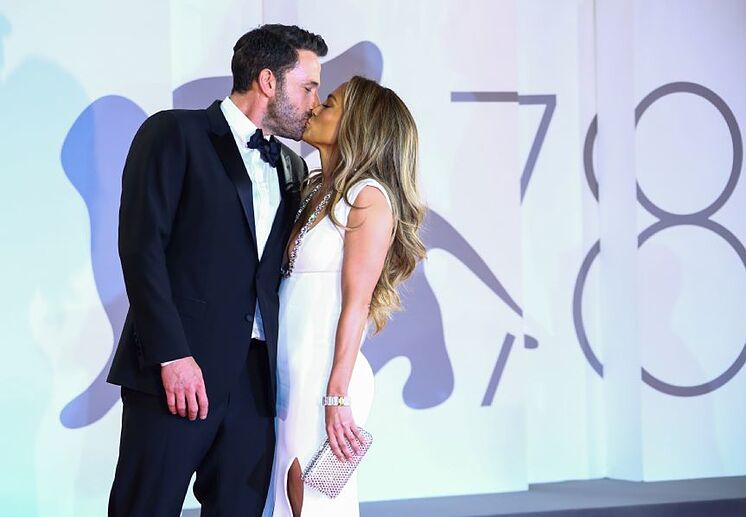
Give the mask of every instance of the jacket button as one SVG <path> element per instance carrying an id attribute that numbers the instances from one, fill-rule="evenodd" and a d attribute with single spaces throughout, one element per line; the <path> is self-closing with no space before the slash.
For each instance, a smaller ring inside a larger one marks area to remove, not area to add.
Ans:
<path id="1" fill-rule="evenodd" d="M 245 320 L 248 322 L 252 322 L 253 320 L 253 315 L 248 313 L 245 316 Z"/>

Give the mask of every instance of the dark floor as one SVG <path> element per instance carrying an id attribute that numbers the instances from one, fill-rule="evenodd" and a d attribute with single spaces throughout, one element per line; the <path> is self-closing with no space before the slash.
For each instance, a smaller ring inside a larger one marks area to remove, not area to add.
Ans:
<path id="1" fill-rule="evenodd" d="M 361 517 L 395 517 L 404 516 L 455 517 L 498 516 L 583 517 L 599 516 L 608 517 L 698 517 L 746 517 L 746 477 L 738 477 L 702 479 L 642 483 L 605 479 L 577 481 L 531 485 L 528 491 L 510 493 L 365 503 L 361 504 Z"/>
<path id="2" fill-rule="evenodd" d="M 531 485 L 528 491 L 510 493 L 361 503 L 361 517 L 525 517 L 534 515 L 544 517 L 746 517 L 746 476 L 736 477 L 654 482 L 634 482 L 604 479 L 562 482 Z M 199 509 L 190 509 L 182 511 L 182 517 L 199 517 Z"/>

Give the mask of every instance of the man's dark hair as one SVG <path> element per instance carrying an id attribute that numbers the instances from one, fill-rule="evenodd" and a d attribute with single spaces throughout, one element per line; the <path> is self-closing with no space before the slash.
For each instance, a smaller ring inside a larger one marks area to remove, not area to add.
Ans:
<path id="1" fill-rule="evenodd" d="M 233 77 L 233 87 L 232 91 L 241 93 L 250 89 L 252 82 L 258 78 L 260 71 L 266 68 L 271 70 L 277 78 L 280 85 L 284 84 L 284 74 L 295 66 L 298 60 L 298 50 L 310 50 L 320 57 L 325 56 L 328 50 L 326 43 L 321 36 L 309 32 L 296 26 L 289 26 L 278 24 L 266 24 L 243 35 L 235 44 L 231 66 Z"/>

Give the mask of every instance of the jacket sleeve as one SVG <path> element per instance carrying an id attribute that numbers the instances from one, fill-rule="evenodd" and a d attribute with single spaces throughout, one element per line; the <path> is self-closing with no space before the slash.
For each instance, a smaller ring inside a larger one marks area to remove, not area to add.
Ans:
<path id="1" fill-rule="evenodd" d="M 191 355 L 181 319 L 174 303 L 166 258 L 166 252 L 178 207 L 187 166 L 186 147 L 177 120 L 172 112 L 164 111 L 151 116 L 139 129 L 129 150 L 122 177 L 122 192 L 119 216 L 119 252 L 126 289 L 142 353 L 142 366 L 154 365 Z"/>

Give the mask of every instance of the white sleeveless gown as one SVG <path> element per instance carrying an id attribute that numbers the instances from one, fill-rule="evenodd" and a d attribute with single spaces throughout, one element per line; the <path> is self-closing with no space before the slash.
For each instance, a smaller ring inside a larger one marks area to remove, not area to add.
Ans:
<path id="1" fill-rule="evenodd" d="M 287 473 L 296 457 L 303 471 L 326 437 L 325 412 L 320 399 L 326 393 L 326 387 L 333 361 L 336 330 L 341 307 L 341 273 L 343 258 L 344 230 L 325 217 L 307 233 L 299 249 L 292 275 L 282 281 L 279 293 L 280 300 L 277 373 L 278 384 L 277 403 L 277 437 L 272 479 L 267 510 L 274 504 L 272 517 L 293 517 L 287 494 Z M 354 517 L 359 515 L 356 475 L 353 475 L 343 490 L 334 500 L 304 484 L 302 517 Z M 351 406 L 356 425 L 364 427 L 373 400 L 374 382 L 371 367 L 362 353 L 358 353 L 348 391 L 352 402 Z M 364 179 L 351 188 L 348 197 L 353 204 L 357 196 L 367 185 L 380 190 L 391 204 L 385 189 L 374 179 Z M 346 225 L 351 207 L 342 198 L 333 209 L 339 222 Z M 366 336 L 367 326 L 361 339 L 361 346 Z"/>

